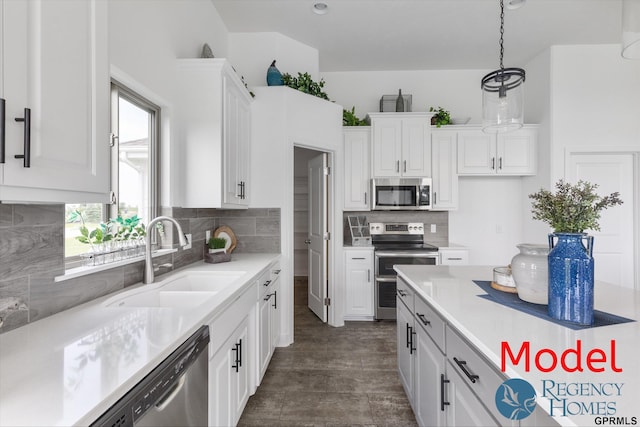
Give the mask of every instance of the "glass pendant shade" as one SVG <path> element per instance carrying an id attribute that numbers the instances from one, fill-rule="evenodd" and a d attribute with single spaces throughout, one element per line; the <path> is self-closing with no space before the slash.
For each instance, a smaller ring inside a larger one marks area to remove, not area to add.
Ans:
<path id="1" fill-rule="evenodd" d="M 524 122 L 524 90 L 523 85 L 525 78 L 525 71 L 520 68 L 506 68 L 491 72 L 484 77 L 481 84 L 482 89 L 483 131 L 486 133 L 499 133 L 512 131 L 521 128 Z"/>
<path id="2" fill-rule="evenodd" d="M 622 57 L 629 59 L 640 59 L 640 1 L 636 0 L 623 0 L 622 5 Z"/>

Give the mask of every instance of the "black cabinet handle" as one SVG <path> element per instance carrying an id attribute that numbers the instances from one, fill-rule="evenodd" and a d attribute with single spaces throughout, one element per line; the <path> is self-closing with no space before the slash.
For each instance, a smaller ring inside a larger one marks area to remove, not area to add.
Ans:
<path id="1" fill-rule="evenodd" d="M 405 291 L 401 289 L 399 289 L 397 290 L 398 294 L 402 297 L 405 297 L 407 295 Z"/>
<path id="2" fill-rule="evenodd" d="M 23 167 L 28 168 L 30 167 L 30 153 L 31 137 L 30 133 L 31 129 L 31 110 L 28 108 L 24 108 L 24 117 L 20 118 L 15 118 L 15 122 L 23 122 L 24 126 L 24 138 L 23 142 L 24 148 L 24 153 L 19 155 L 13 156 L 17 159 L 23 159 Z"/>
<path id="3" fill-rule="evenodd" d="M 264 301 L 268 301 L 273 295 L 274 294 L 267 294 L 265 298 L 264 297 Z"/>
<path id="4" fill-rule="evenodd" d="M 274 300 L 273 305 L 274 309 L 277 309 L 277 291 L 274 291 L 273 296 L 274 296 Z"/>
<path id="5" fill-rule="evenodd" d="M 499 159 L 499 169 L 502 170 L 502 167 L 503 161 L 501 156 Z"/>
<path id="6" fill-rule="evenodd" d="M 396 162 L 396 172 L 399 173 L 400 171 L 400 162 L 398 159 Z"/>
<path id="7" fill-rule="evenodd" d="M 458 360 L 455 356 L 453 359 L 454 361 L 460 368 L 469 379 L 472 383 L 475 383 L 478 378 L 479 380 L 479 376 L 471 373 L 467 368 L 466 365 L 466 361 L 462 360 Z"/>
<path id="8" fill-rule="evenodd" d="M 409 348 L 410 348 L 410 339 L 411 327 L 407 322 L 406 327 L 406 347 Z"/>
<path id="9" fill-rule="evenodd" d="M 445 411 L 445 406 L 450 405 L 450 402 L 445 401 L 445 384 L 449 383 L 450 381 L 446 379 L 444 374 L 441 374 L 441 382 L 440 386 L 441 398 L 441 411 Z"/>
<path id="10" fill-rule="evenodd" d="M 404 160 L 404 171 L 406 174 L 407 170 L 407 162 L 408 161 Z"/>
<path id="11" fill-rule="evenodd" d="M 277 275 L 278 273 L 279 275 L 281 271 L 282 270 L 278 269 L 273 272 L 273 273 Z"/>
<path id="12" fill-rule="evenodd" d="M 426 319 L 425 315 L 420 313 L 416 313 L 416 315 L 425 326 L 430 325 L 431 323 L 430 321 Z"/>
<path id="13" fill-rule="evenodd" d="M 367 192 L 364 192 L 364 203 L 366 206 L 367 202 Z"/>
<path id="14" fill-rule="evenodd" d="M 4 98 L 0 98 L 0 164 L 5 163 L 5 137 L 6 131 L 5 133 L 6 106 L 6 102 Z"/>
<path id="15" fill-rule="evenodd" d="M 239 356 L 238 358 L 239 350 L 237 342 L 232 349 L 235 353 L 235 357 L 234 364 L 230 367 L 236 371 L 234 372 L 239 372 Z"/>
<path id="16" fill-rule="evenodd" d="M 242 339 L 240 339 L 238 344 L 237 345 L 238 350 L 237 353 L 238 360 L 237 362 L 239 367 L 243 366 L 242 365 L 242 358 L 243 360 L 242 353 Z"/>
<path id="17" fill-rule="evenodd" d="M 415 346 L 414 345 L 415 343 L 414 338 L 417 334 L 412 326 L 410 334 L 410 345 L 409 350 L 410 348 L 410 354 L 412 354 L 417 350 Z"/>
<path id="18" fill-rule="evenodd" d="M 267 280 L 267 281 L 263 283 L 263 286 L 268 287 L 271 282 L 271 280 Z"/>
<path id="19" fill-rule="evenodd" d="M 491 169 L 494 170 L 495 170 L 495 157 L 492 157 L 491 163 L 492 161 Z"/>

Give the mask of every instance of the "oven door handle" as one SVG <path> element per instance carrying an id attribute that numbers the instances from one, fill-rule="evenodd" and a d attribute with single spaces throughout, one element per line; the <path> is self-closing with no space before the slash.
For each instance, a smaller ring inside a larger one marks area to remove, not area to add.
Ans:
<path id="1" fill-rule="evenodd" d="M 376 282 L 397 282 L 397 278 L 395 277 L 382 277 L 378 276 L 375 278 Z"/>
<path id="2" fill-rule="evenodd" d="M 419 253 L 421 252 L 380 252 L 376 251 L 375 256 L 379 258 L 384 257 L 393 258 L 402 257 L 425 258 L 439 258 L 439 252 Z"/>

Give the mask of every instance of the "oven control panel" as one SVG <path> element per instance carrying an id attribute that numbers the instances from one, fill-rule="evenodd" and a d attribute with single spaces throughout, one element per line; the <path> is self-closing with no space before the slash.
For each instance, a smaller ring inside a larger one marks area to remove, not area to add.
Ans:
<path id="1" fill-rule="evenodd" d="M 393 235 L 424 235 L 424 223 L 370 223 L 370 235 L 382 235 L 386 234 Z"/>

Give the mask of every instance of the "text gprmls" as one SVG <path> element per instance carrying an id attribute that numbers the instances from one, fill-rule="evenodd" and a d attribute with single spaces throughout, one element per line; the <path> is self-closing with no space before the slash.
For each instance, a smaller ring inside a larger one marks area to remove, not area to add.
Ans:
<path id="1" fill-rule="evenodd" d="M 537 351 L 533 357 L 533 362 L 538 370 L 545 373 L 553 371 L 558 367 L 558 361 L 562 369 L 566 372 L 582 372 L 586 369 L 592 372 L 604 372 L 608 368 L 617 373 L 622 372 L 622 368 L 617 367 L 616 362 L 616 341 L 611 339 L 609 349 L 595 348 L 589 350 L 583 359 L 583 354 L 582 341 L 577 339 L 575 347 L 570 347 L 558 354 L 554 350 L 547 348 L 543 348 Z M 525 372 L 530 372 L 532 359 L 531 350 L 531 343 L 527 341 L 522 342 L 515 356 L 511 347 L 508 342 L 504 341 L 501 344 L 501 371 L 505 372 L 508 358 L 513 366 L 523 363 Z"/>

